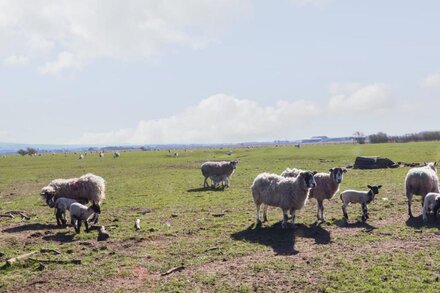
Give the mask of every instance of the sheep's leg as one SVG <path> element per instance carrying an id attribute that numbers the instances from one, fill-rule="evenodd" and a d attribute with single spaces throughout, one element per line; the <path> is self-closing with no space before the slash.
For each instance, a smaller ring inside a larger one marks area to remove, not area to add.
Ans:
<path id="1" fill-rule="evenodd" d="M 267 216 L 268 205 L 264 205 L 263 208 L 263 222 L 267 222 L 268 221 Z"/>
<path id="2" fill-rule="evenodd" d="M 84 222 L 85 226 L 85 230 L 88 234 L 89 230 L 90 232 L 88 222 L 87 220 Z"/>
<path id="3" fill-rule="evenodd" d="M 281 225 L 283 229 L 287 228 L 288 220 L 288 209 L 282 209 L 283 215 L 283 220 Z"/>
<path id="4" fill-rule="evenodd" d="M 347 221 L 348 219 L 348 215 L 346 210 L 347 206 L 345 203 L 342 205 L 343 216 Z"/>
<path id="5" fill-rule="evenodd" d="M 261 224 L 260 215 L 260 210 L 261 204 L 257 204 L 256 202 L 256 224 L 259 225 Z"/>
<path id="6" fill-rule="evenodd" d="M 368 218 L 368 212 L 366 203 L 362 203 L 362 221 L 365 222 Z"/>
<path id="7" fill-rule="evenodd" d="M 290 209 L 291 219 L 292 221 L 292 225 L 296 224 L 295 223 L 295 210 L 294 209 Z"/>
<path id="8" fill-rule="evenodd" d="M 58 208 L 56 211 L 56 217 L 57 225 L 60 226 L 61 226 L 61 212 Z"/>
<path id="9" fill-rule="evenodd" d="M 318 200 L 317 203 L 317 219 L 320 220 L 324 221 L 324 217 L 323 213 L 324 211 L 323 202 L 322 200 Z"/>
<path id="10" fill-rule="evenodd" d="M 203 188 L 209 187 L 209 185 L 207 181 L 208 177 L 205 177 L 203 186 L 205 187 Z"/>
<path id="11" fill-rule="evenodd" d="M 413 197 L 412 193 L 407 193 L 408 203 L 408 214 L 410 218 L 413 218 L 413 215 L 411 210 L 412 200 L 412 195 Z"/>
<path id="12" fill-rule="evenodd" d="M 62 214 L 62 216 L 61 220 L 63 225 L 66 226 L 67 222 L 66 215 L 64 211 Z"/>
<path id="13" fill-rule="evenodd" d="M 75 218 L 73 219 L 72 220 L 72 224 L 74 228 L 76 233 L 80 233 L 80 231 L 81 221 Z"/>

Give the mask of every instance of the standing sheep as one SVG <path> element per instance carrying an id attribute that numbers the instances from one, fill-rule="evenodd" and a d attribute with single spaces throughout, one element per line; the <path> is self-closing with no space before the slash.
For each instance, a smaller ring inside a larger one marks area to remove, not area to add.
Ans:
<path id="1" fill-rule="evenodd" d="M 57 226 L 66 225 L 67 222 L 66 217 L 66 210 L 70 211 L 70 207 L 73 203 L 77 203 L 77 201 L 73 199 L 69 198 L 61 197 L 56 200 L 54 204 L 55 212 L 57 222 Z"/>
<path id="2" fill-rule="evenodd" d="M 78 178 L 64 179 L 56 179 L 51 182 L 47 186 L 43 187 L 40 194 L 45 201 L 47 205 L 53 207 L 55 200 L 62 197 L 71 198 L 77 200 L 78 202 L 85 203 L 91 201 L 98 205 L 105 199 L 105 182 L 103 178 L 90 173 L 89 173 Z"/>
<path id="3" fill-rule="evenodd" d="M 342 192 L 340 196 L 342 203 L 342 209 L 344 218 L 348 221 L 348 215 L 346 210 L 347 206 L 351 203 L 360 203 L 362 206 L 362 221 L 365 222 L 369 217 L 368 213 L 367 204 L 371 203 L 374 199 L 375 195 L 379 194 L 379 190 L 383 185 L 373 186 L 368 185 L 369 190 L 365 191 L 347 190 Z"/>
<path id="4" fill-rule="evenodd" d="M 205 187 L 209 187 L 208 181 L 206 180 L 212 176 L 225 176 L 229 179 L 229 178 L 234 172 L 238 163 L 237 159 L 232 161 L 210 162 L 205 162 L 205 163 L 201 165 L 201 170 L 202 174 L 204 177 L 204 182 L 203 186 Z M 229 185 L 229 180 L 228 182 Z"/>
<path id="5" fill-rule="evenodd" d="M 435 221 L 437 220 L 437 215 L 440 208 L 440 193 L 436 193 L 430 192 L 432 193 L 429 193 L 425 196 L 424 203 L 422 211 L 423 219 L 424 222 L 427 222 L 428 218 L 428 213 L 431 212 L 433 213 Z"/>
<path id="6" fill-rule="evenodd" d="M 324 215 L 324 211 L 323 200 L 325 199 L 330 200 L 335 194 L 339 190 L 339 186 L 343 179 L 343 173 L 347 172 L 346 169 L 337 167 L 335 168 L 331 168 L 328 173 L 318 173 L 314 176 L 317 184 L 316 188 L 310 190 L 309 198 L 315 198 L 317 202 L 317 219 L 325 222 Z"/>
<path id="7" fill-rule="evenodd" d="M 114 152 L 113 154 L 113 158 L 116 159 L 116 158 L 120 158 L 120 153 L 118 152 Z"/>
<path id="8" fill-rule="evenodd" d="M 89 232 L 89 228 L 88 224 L 91 222 L 97 224 L 99 215 L 101 212 L 100 207 L 93 202 L 91 207 L 85 206 L 79 203 L 75 203 L 71 204 L 70 208 L 71 220 L 71 225 L 75 228 L 76 233 L 80 233 L 81 222 L 84 222 L 86 228 L 86 232 Z"/>
<path id="9" fill-rule="evenodd" d="M 436 163 L 432 163 L 432 162 L 423 167 L 412 168 L 409 170 L 405 179 L 406 195 L 408 199 L 408 214 L 411 219 L 413 216 L 411 208 L 412 204 L 412 200 L 413 194 L 420 195 L 422 196 L 422 207 L 423 207 L 425 195 L 431 192 L 439 193 L 439 179 L 437 175 Z"/>
<path id="10" fill-rule="evenodd" d="M 294 223 L 295 215 L 295 211 L 301 209 L 304 205 L 308 197 L 309 189 L 316 187 L 316 182 L 314 178 L 314 173 L 307 171 L 303 171 L 295 178 L 286 178 L 276 174 L 263 173 L 258 175 L 255 179 L 251 187 L 253 198 L 256 206 L 257 218 L 256 216 L 257 225 L 261 224 L 260 215 L 260 206 L 264 204 L 263 213 L 263 220 L 267 222 L 267 206 L 281 207 L 283 214 L 282 228 L 286 228 L 288 218 L 287 213 L 290 209 L 292 217 L 292 223 Z"/>

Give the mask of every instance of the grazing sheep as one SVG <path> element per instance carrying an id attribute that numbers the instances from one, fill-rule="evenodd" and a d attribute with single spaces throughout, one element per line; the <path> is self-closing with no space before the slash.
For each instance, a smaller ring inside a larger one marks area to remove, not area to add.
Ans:
<path id="1" fill-rule="evenodd" d="M 317 202 L 317 219 L 325 222 L 324 215 L 324 208 L 323 203 L 324 199 L 330 200 L 335 194 L 339 190 L 339 186 L 343 179 L 343 173 L 347 172 L 345 168 L 334 167 L 336 168 L 330 168 L 329 173 L 318 173 L 314 176 L 316 181 L 317 186 L 310 191 L 309 198 L 315 198 Z"/>
<path id="2" fill-rule="evenodd" d="M 116 158 L 120 158 L 120 153 L 118 152 L 114 152 L 113 154 L 113 158 L 116 159 Z"/>
<path id="3" fill-rule="evenodd" d="M 54 204 L 55 212 L 57 222 L 57 226 L 66 225 L 67 222 L 66 217 L 66 210 L 70 211 L 70 207 L 72 203 L 77 203 L 77 201 L 73 199 L 64 197 L 61 197 L 56 200 Z"/>
<path id="4" fill-rule="evenodd" d="M 100 151 L 102 152 L 99 152 L 99 156 L 100 158 L 104 158 L 104 152 Z"/>
<path id="5" fill-rule="evenodd" d="M 375 195 L 379 194 L 379 190 L 383 185 L 373 186 L 368 185 L 369 190 L 367 191 L 346 190 L 341 193 L 340 197 L 342 201 L 342 209 L 344 218 L 348 221 L 348 215 L 346 210 L 347 206 L 351 203 L 360 203 L 362 206 L 362 221 L 366 221 L 369 217 L 368 212 L 367 205 L 374 200 Z"/>
<path id="6" fill-rule="evenodd" d="M 71 221 L 71 225 L 75 228 L 76 233 L 80 233 L 81 222 L 84 222 L 86 228 L 86 232 L 89 232 L 89 221 L 96 224 L 98 221 L 99 215 L 101 212 L 99 205 L 92 203 L 92 207 L 88 207 L 79 203 L 72 203 L 70 207 Z"/>
<path id="7" fill-rule="evenodd" d="M 84 159 L 84 155 L 82 153 L 79 157 L 79 161 L 80 160 Z"/>
<path id="8" fill-rule="evenodd" d="M 267 206 L 281 207 L 283 214 L 282 228 L 287 228 L 287 213 L 290 209 L 292 217 L 292 223 L 294 223 L 295 215 L 295 211 L 301 209 L 304 205 L 308 197 L 309 189 L 316 187 L 316 182 L 314 178 L 314 173 L 307 171 L 303 171 L 295 178 L 288 178 L 275 174 L 263 173 L 258 175 L 255 179 L 251 187 L 253 197 L 256 207 L 257 215 L 256 219 L 257 225 L 261 224 L 260 215 L 260 206 L 264 204 L 263 215 L 263 220 L 267 222 Z"/>
<path id="9" fill-rule="evenodd" d="M 412 219 L 413 215 L 411 209 L 412 204 L 412 200 L 413 194 L 420 195 L 422 196 L 422 207 L 423 207 L 425 195 L 431 192 L 439 193 L 439 179 L 437 175 L 436 163 L 432 163 L 432 162 L 423 167 L 412 168 L 409 170 L 405 179 L 406 195 L 408 199 L 408 214 Z"/>
<path id="10" fill-rule="evenodd" d="M 90 173 L 89 173 L 78 178 L 64 179 L 56 179 L 51 182 L 47 186 L 43 187 L 40 194 L 45 201 L 47 205 L 53 207 L 55 200 L 62 197 L 72 198 L 82 203 L 87 203 L 91 201 L 99 205 L 105 197 L 105 182 L 103 178 Z"/>
<path id="11" fill-rule="evenodd" d="M 180 155 L 177 153 L 178 152 L 174 153 L 174 155 L 172 156 L 177 157 Z"/>
<path id="12" fill-rule="evenodd" d="M 205 163 L 201 165 L 201 171 L 204 177 L 204 187 L 209 187 L 208 181 L 206 180 L 212 176 L 226 176 L 229 180 L 229 178 L 234 172 L 238 163 L 237 159 L 232 161 L 210 162 L 205 162 Z M 228 184 L 229 186 L 229 181 Z"/>
<path id="13" fill-rule="evenodd" d="M 432 192 L 430 193 L 429 193 L 425 196 L 424 203 L 422 211 L 423 217 L 423 221 L 427 222 L 428 218 L 428 213 L 431 212 L 433 213 L 435 221 L 437 220 L 437 215 L 438 211 L 440 208 L 440 193 L 436 193 Z"/>

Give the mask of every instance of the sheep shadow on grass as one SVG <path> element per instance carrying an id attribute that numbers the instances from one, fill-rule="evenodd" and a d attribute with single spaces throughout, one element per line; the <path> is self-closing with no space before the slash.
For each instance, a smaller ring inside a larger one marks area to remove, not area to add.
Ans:
<path id="1" fill-rule="evenodd" d="M 377 229 L 377 227 L 371 225 L 366 222 L 360 221 L 352 222 L 348 222 L 346 221 L 348 220 L 342 219 L 334 222 L 336 226 L 337 226 L 341 228 L 365 228 L 365 231 L 371 231 L 375 229 Z"/>
<path id="2" fill-rule="evenodd" d="M 440 219 L 437 219 L 437 222 L 434 221 L 434 217 L 432 215 L 428 215 L 428 222 L 425 223 L 421 214 L 420 216 L 409 218 L 406 221 L 406 225 L 413 228 L 418 229 L 420 229 L 424 227 L 426 228 L 430 228 L 437 227 L 440 231 Z"/>
<path id="3" fill-rule="evenodd" d="M 330 233 L 319 225 L 315 224 L 309 226 L 302 224 L 296 224 L 294 228 L 292 227 L 285 229 L 281 229 L 281 221 L 271 226 L 264 227 L 260 225 L 253 224 L 244 230 L 231 234 L 231 238 L 234 240 L 245 241 L 253 243 L 257 243 L 272 247 L 273 251 L 278 255 L 295 255 L 299 253 L 299 251 L 295 249 L 295 243 L 298 238 L 313 238 L 316 244 L 327 244 L 331 242 Z"/>
<path id="4" fill-rule="evenodd" d="M 33 224 L 27 224 L 19 226 L 4 229 L 2 232 L 9 233 L 18 233 L 27 231 L 31 231 L 46 230 L 59 229 L 64 228 L 58 226 L 54 224 L 47 224 L 35 223 Z"/>
<path id="5" fill-rule="evenodd" d="M 74 240 L 75 234 L 74 234 L 71 232 L 58 232 L 57 234 L 53 235 L 48 235 L 41 238 L 46 241 L 50 241 L 59 242 L 60 244 L 65 243 L 73 242 Z"/>
<path id="6" fill-rule="evenodd" d="M 224 191 L 225 189 L 225 187 L 218 188 L 206 187 L 199 187 L 201 188 L 188 189 L 187 192 L 202 192 L 213 191 L 215 192 L 220 191 Z"/>

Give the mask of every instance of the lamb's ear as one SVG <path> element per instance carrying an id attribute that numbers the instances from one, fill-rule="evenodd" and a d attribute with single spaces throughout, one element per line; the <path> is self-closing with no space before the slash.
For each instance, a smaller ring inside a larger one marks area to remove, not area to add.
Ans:
<path id="1" fill-rule="evenodd" d="M 342 168 L 343 173 L 347 173 L 349 171 L 345 168 Z"/>
<path id="2" fill-rule="evenodd" d="M 312 174 L 315 175 L 319 172 L 316 171 L 313 171 Z"/>
<path id="3" fill-rule="evenodd" d="M 383 185 L 378 185 L 377 187 L 379 190 L 382 186 Z"/>
<path id="4" fill-rule="evenodd" d="M 368 185 L 366 186 L 370 189 L 372 189 L 372 186 Z"/>
<path id="5" fill-rule="evenodd" d="M 330 171 L 328 172 L 332 172 L 334 169 L 334 168 L 332 168 L 328 170 Z"/>
<path id="6" fill-rule="evenodd" d="M 434 166 L 437 166 L 437 162 L 434 162 Z"/>

